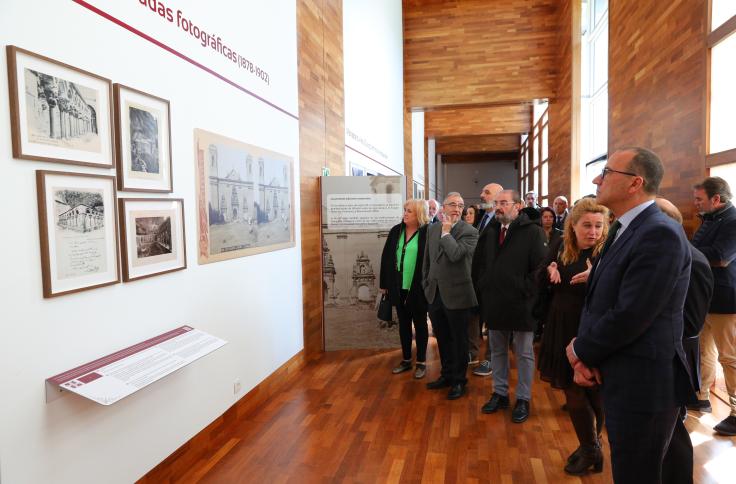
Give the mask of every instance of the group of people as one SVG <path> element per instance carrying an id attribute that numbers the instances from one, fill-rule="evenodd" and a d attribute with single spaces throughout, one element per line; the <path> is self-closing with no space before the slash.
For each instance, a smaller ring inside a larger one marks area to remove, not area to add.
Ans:
<path id="1" fill-rule="evenodd" d="M 389 232 L 381 262 L 380 287 L 397 309 L 403 360 L 392 371 L 397 374 L 414 369 L 414 378 L 425 377 L 429 314 L 442 365 L 439 378 L 426 384 L 428 389 L 447 389 L 450 401 L 466 394 L 468 365 L 480 357 L 483 324 L 489 331 L 485 357 L 472 373 L 493 376 L 493 392 L 480 411 L 490 414 L 509 408 L 509 351 L 512 347 L 518 375 L 511 421 L 522 424 L 529 417 L 535 365 L 542 380 L 564 391 L 568 413 L 580 444 L 567 460 L 564 471 L 576 475 L 602 471 L 603 461 L 600 439 L 605 419 L 613 473 L 615 482 L 692 482 L 693 448 L 683 422 L 687 408 L 703 412 L 711 411 L 709 392 L 714 383 L 716 353 L 724 371 L 731 413 L 714 428 L 722 435 L 736 435 L 736 213 L 727 181 L 712 176 L 694 187 L 694 201 L 703 222 L 690 243 L 687 239 L 679 210 L 670 202 L 656 196 L 665 170 L 658 156 L 645 148 L 627 148 L 614 152 L 594 182 L 598 190 L 569 207 L 566 197 L 556 197 L 552 208 L 537 207 L 535 193 L 521 194 L 491 182 L 482 189 L 480 207 L 466 207 L 460 193 L 448 193 L 440 207 L 435 201 L 409 200 L 404 206 L 403 220 Z M 536 364 L 534 348 L 535 331 L 544 324 Z M 416 365 L 412 365 L 412 323 L 416 334 Z"/>

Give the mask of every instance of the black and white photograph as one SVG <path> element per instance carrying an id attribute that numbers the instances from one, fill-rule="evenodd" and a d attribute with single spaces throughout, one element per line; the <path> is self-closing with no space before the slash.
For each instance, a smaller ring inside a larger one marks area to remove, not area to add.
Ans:
<path id="1" fill-rule="evenodd" d="M 186 254 L 184 228 L 183 199 L 137 199 L 121 198 L 119 202 L 123 267 L 123 278 L 125 282 L 179 270 L 186 268 Z"/>
<path id="2" fill-rule="evenodd" d="M 83 174 L 45 171 L 39 170 L 37 174 L 38 197 L 44 291 L 45 298 L 115 283 L 119 281 L 114 177 Z"/>
<path id="3" fill-rule="evenodd" d="M 201 264 L 250 255 L 294 246 L 293 197 L 293 163 L 291 157 L 202 130 L 195 130 L 195 158 L 197 162 L 197 173 L 199 247 L 198 259 Z"/>
<path id="4" fill-rule="evenodd" d="M 118 189 L 122 191 L 169 193 L 173 191 L 170 126 L 170 101 L 121 84 L 114 84 L 114 103 L 117 123 L 115 131 L 118 177 Z"/>
<path id="5" fill-rule="evenodd" d="M 158 136 L 158 121 L 155 115 L 148 111 L 131 105 L 128 108 L 130 123 L 130 134 L 131 145 L 130 149 L 131 165 L 131 171 L 141 173 L 160 174 L 159 159 Z"/>
<path id="6" fill-rule="evenodd" d="M 171 241 L 171 218 L 167 216 L 161 217 L 139 217 L 135 219 L 136 227 L 136 246 L 138 258 L 145 258 L 172 253 Z"/>
<path id="7" fill-rule="evenodd" d="M 88 72 L 13 46 L 7 46 L 11 100 L 13 155 L 18 158 L 113 168 L 115 160 L 112 145 L 111 115 L 112 101 L 112 85 L 109 80 Z"/>

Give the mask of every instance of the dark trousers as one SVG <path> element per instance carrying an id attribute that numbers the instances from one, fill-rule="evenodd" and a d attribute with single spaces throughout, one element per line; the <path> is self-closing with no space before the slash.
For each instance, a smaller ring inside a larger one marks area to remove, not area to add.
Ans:
<path id="1" fill-rule="evenodd" d="M 667 484 L 693 484 L 693 448 L 691 439 L 682 419 L 678 417 L 669 447 L 665 455 L 663 463 L 663 482 Z M 684 407 L 681 410 L 680 416 L 687 413 Z"/>
<path id="2" fill-rule="evenodd" d="M 659 484 L 663 482 L 663 460 L 673 434 L 676 422 L 679 417 L 680 407 L 675 407 L 657 412 L 640 412 L 624 411 L 609 406 L 605 407 L 608 438 L 611 449 L 611 458 L 613 479 L 615 483 L 624 484 L 638 483 L 645 484 Z M 678 462 L 678 468 L 672 470 L 677 473 L 682 471 Z"/>
<path id="3" fill-rule="evenodd" d="M 599 440 L 603 427 L 604 419 L 604 415 L 600 390 L 598 386 L 592 387 L 582 387 L 573 383 L 565 390 L 567 408 L 581 448 L 586 449 L 591 449 L 600 447 Z"/>
<path id="4" fill-rule="evenodd" d="M 442 368 L 440 375 L 452 385 L 461 384 L 465 385 L 467 381 L 466 375 L 468 364 L 468 333 L 469 309 L 449 309 L 445 307 L 438 290 L 434 300 L 429 306 L 429 315 L 431 319 L 434 333 L 437 340 Z"/>
<path id="5" fill-rule="evenodd" d="M 396 306 L 397 313 L 399 320 L 399 332 L 402 350 L 402 359 L 410 362 L 412 353 L 412 321 L 416 334 L 416 362 L 426 362 L 426 350 L 428 342 L 428 332 L 427 313 L 417 314 L 418 312 L 412 310 L 411 305 L 407 303 L 408 291 L 401 290 L 401 297 L 399 302 Z"/>

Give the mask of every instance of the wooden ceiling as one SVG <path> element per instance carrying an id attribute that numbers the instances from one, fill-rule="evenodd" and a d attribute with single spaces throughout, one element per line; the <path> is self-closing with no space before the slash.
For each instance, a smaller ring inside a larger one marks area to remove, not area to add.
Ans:
<path id="1" fill-rule="evenodd" d="M 425 112 L 425 136 L 436 140 L 437 154 L 460 153 L 506 153 L 519 147 L 519 134 L 530 131 L 532 103 L 535 99 L 554 99 L 557 74 L 556 60 L 558 43 L 559 0 L 404 0 L 404 67 L 406 104 L 409 109 Z"/>

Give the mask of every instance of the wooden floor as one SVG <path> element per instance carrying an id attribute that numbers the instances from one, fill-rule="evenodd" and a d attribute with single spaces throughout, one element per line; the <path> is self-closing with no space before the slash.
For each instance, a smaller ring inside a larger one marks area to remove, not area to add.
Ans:
<path id="1" fill-rule="evenodd" d="M 439 374 L 434 338 L 430 338 L 428 379 L 413 380 L 410 372 L 393 376 L 389 370 L 400 360 L 400 351 L 347 351 L 328 353 L 311 363 L 281 392 L 229 430 L 233 434 L 226 444 L 184 477 L 183 481 L 209 483 L 264 482 L 445 482 L 542 483 L 575 482 L 598 483 L 611 482 L 607 442 L 604 447 L 606 460 L 603 473 L 579 478 L 566 475 L 562 470 L 566 456 L 578 446 L 569 418 L 560 408 L 564 394 L 535 379 L 530 419 L 521 425 L 510 422 L 510 410 L 491 415 L 482 415 L 479 410 L 491 393 L 491 377 L 469 376 L 469 394 L 458 401 L 446 401 L 446 391 L 427 391 L 424 384 Z M 700 483 L 733 482 L 736 457 L 736 438 L 713 437 L 712 426 L 727 415 L 727 406 L 718 401 L 713 414 L 689 415 L 688 424 L 695 447 L 696 470 L 695 481 Z M 515 374 L 515 370 L 512 374 L 512 399 Z"/>

